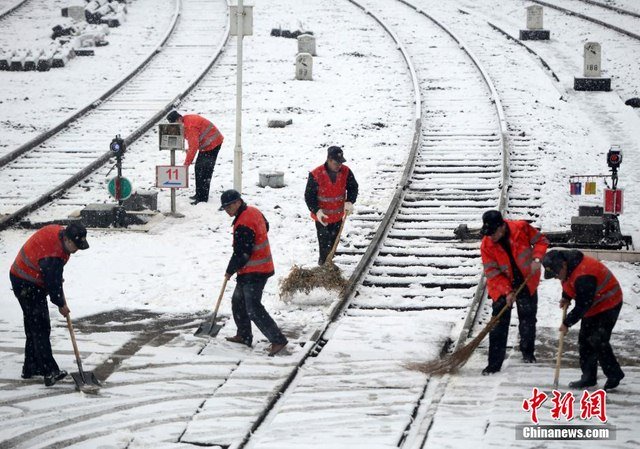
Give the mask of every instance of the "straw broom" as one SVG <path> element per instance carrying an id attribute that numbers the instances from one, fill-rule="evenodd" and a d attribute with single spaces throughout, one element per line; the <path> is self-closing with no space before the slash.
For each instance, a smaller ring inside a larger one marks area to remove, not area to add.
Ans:
<path id="1" fill-rule="evenodd" d="M 407 365 L 408 368 L 422 372 L 426 374 L 439 374 L 441 375 L 455 372 L 465 364 L 486 336 L 498 323 L 504 313 L 510 308 L 509 304 L 505 304 L 498 314 L 492 317 L 491 319 L 478 335 L 473 340 L 463 347 L 443 359 L 424 363 L 411 363 Z M 533 273 L 528 276 L 518 288 L 515 293 L 516 298 L 526 285 Z"/>
<path id="2" fill-rule="evenodd" d="M 331 290 L 342 290 L 347 282 L 343 277 L 340 269 L 332 262 L 345 224 L 347 215 L 345 215 L 342 221 L 332 248 L 323 265 L 308 269 L 302 267 L 297 265 L 293 266 L 288 276 L 280 282 L 280 297 L 286 301 L 296 292 L 303 291 L 307 294 L 312 290 L 316 288 L 321 287 Z"/>

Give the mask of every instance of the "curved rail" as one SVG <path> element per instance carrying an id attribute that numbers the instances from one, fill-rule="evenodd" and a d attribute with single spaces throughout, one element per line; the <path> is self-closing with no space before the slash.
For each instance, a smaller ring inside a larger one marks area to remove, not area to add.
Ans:
<path id="1" fill-rule="evenodd" d="M 357 288 L 362 282 L 365 275 L 372 265 L 384 240 L 396 218 L 412 182 L 412 177 L 417 159 L 418 150 L 421 144 L 422 122 L 420 91 L 416 73 L 409 55 L 393 31 L 378 17 L 355 0 L 348 0 L 353 4 L 362 9 L 379 23 L 397 44 L 410 70 L 416 98 L 416 111 L 414 135 L 403 174 L 386 212 L 365 252 L 348 281 L 347 285 L 340 294 L 339 300 L 330 313 L 328 319 L 317 333 L 317 337 L 305 345 L 306 352 L 281 386 L 272 397 L 269 403 L 247 433 L 238 447 L 243 448 L 248 444 L 251 437 L 272 412 L 277 403 L 297 377 L 301 367 L 320 352 L 328 341 L 331 328 L 345 312 L 351 303 Z M 509 179 L 509 157 L 507 139 L 507 129 L 505 115 L 496 89 L 483 66 L 462 41 L 443 25 L 430 16 L 404 0 L 398 0 L 406 5 L 413 8 L 447 32 L 457 43 L 462 51 L 467 54 L 479 71 L 491 94 L 491 101 L 495 107 L 500 129 L 500 147 L 502 151 L 502 179 L 499 198 L 499 206 L 503 212 L 506 205 Z M 485 280 L 482 274 L 471 305 L 467 311 L 467 318 L 456 344 L 461 344 L 468 337 L 485 290 Z M 424 423 L 424 418 L 417 420 L 428 384 L 428 378 L 410 421 Z M 446 386 L 446 380 L 441 384 L 443 393 Z M 404 444 L 404 439 L 398 442 L 399 447 Z M 409 434 L 409 429 L 405 429 L 404 435 Z"/>
<path id="2" fill-rule="evenodd" d="M 27 215 L 32 212 L 47 204 L 61 195 L 68 189 L 110 160 L 113 156 L 109 150 L 102 154 L 102 155 L 58 185 L 21 207 L 17 210 L 0 218 L 0 231 L 14 224 Z M 155 124 L 165 116 L 167 112 L 179 104 L 182 100 L 200 81 L 213 66 L 218 59 L 229 38 L 229 23 L 227 19 L 221 43 L 217 47 L 208 63 L 195 79 L 190 82 L 186 89 L 173 98 L 149 119 L 130 134 L 124 138 L 126 145 L 128 146 L 139 138 Z"/>

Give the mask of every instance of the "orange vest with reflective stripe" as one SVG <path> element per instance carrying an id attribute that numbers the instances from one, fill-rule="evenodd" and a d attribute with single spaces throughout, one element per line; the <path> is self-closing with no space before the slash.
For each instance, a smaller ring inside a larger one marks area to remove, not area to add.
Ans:
<path id="1" fill-rule="evenodd" d="M 35 284 L 40 287 L 44 287 L 44 282 L 39 263 L 40 259 L 51 257 L 63 259 L 65 265 L 71 255 L 65 251 L 60 235 L 60 233 L 65 227 L 58 225 L 47 225 L 39 230 L 30 237 L 20 250 L 10 270 L 11 274 L 22 279 Z"/>
<path id="2" fill-rule="evenodd" d="M 515 290 L 512 285 L 514 278 L 509 257 L 505 250 L 500 243 L 495 243 L 487 235 L 482 239 L 481 252 L 484 270 L 487 280 L 488 295 L 496 302 L 500 296 L 506 295 Z M 518 267 L 526 279 L 531 273 L 531 263 L 535 257 L 542 259 L 545 253 L 549 243 L 546 237 L 538 230 L 525 221 L 504 220 L 509 228 L 509 240 L 512 253 Z M 541 270 L 539 270 L 527 281 L 527 286 L 531 295 L 535 292 L 539 283 Z"/>
<path id="3" fill-rule="evenodd" d="M 564 293 L 571 298 L 575 298 L 575 281 L 581 276 L 588 275 L 596 277 L 597 286 L 592 304 L 583 317 L 590 317 L 610 309 L 616 306 L 622 301 L 623 297 L 621 288 L 616 278 L 610 270 L 603 264 L 597 260 L 588 256 L 584 256 L 584 258 L 571 274 L 562 284 Z"/>
<path id="4" fill-rule="evenodd" d="M 234 235 L 236 229 L 240 226 L 244 226 L 252 230 L 254 234 L 254 246 L 249 260 L 246 265 L 238 270 L 238 275 L 250 273 L 262 273 L 266 274 L 274 272 L 274 266 L 271 254 L 266 225 L 265 221 L 260 211 L 256 207 L 248 206 L 240 215 L 234 224 Z"/>
<path id="5" fill-rule="evenodd" d="M 319 207 L 327 216 L 326 223 L 336 223 L 342 221 L 344 213 L 344 205 L 345 201 L 347 180 L 349 169 L 346 165 L 342 165 L 340 170 L 337 174 L 335 183 L 332 182 L 324 165 L 321 165 L 311 172 L 318 185 L 318 201 Z M 318 220 L 315 214 L 311 212 L 311 217 L 318 222 Z"/>
<path id="6" fill-rule="evenodd" d="M 214 124 L 202 116 L 192 114 L 183 116 L 183 122 L 185 137 L 189 144 L 189 146 L 184 165 L 190 165 L 194 158 L 197 151 L 204 152 L 211 151 L 223 143 L 223 136 Z"/>

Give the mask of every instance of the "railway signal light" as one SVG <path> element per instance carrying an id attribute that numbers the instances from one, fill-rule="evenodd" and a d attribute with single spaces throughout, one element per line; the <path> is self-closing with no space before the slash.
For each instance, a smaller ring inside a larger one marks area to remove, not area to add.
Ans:
<path id="1" fill-rule="evenodd" d="M 616 170 L 620 167 L 622 160 L 622 152 L 618 146 L 612 146 L 609 150 L 607 154 L 607 164 L 611 169 Z"/>
<path id="2" fill-rule="evenodd" d="M 126 148 L 125 140 L 121 138 L 119 134 L 111 141 L 110 146 L 110 151 L 114 153 L 115 156 L 120 157 L 121 157 L 124 152 Z"/>

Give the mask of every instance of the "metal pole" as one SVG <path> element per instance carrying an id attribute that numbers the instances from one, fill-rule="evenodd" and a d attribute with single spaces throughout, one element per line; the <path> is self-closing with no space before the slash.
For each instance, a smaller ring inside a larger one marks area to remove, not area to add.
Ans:
<path id="1" fill-rule="evenodd" d="M 175 188 L 171 188 L 171 194 L 170 192 L 171 202 L 171 215 L 176 216 L 176 190 Z M 172 167 L 175 166 L 175 150 L 171 150 L 170 153 L 170 164 Z"/>
<path id="2" fill-rule="evenodd" d="M 242 155 L 241 134 L 242 120 L 241 116 L 242 112 L 242 66 L 243 52 L 242 52 L 244 29 L 244 9 L 243 0 L 238 0 L 237 11 L 237 83 L 236 106 L 236 139 L 234 151 L 234 189 L 241 193 L 242 191 Z"/>

